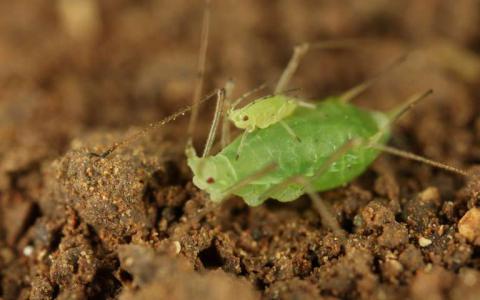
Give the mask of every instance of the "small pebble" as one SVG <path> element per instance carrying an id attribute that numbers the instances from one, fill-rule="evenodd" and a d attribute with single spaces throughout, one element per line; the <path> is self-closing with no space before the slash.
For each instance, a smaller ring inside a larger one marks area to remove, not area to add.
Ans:
<path id="1" fill-rule="evenodd" d="M 420 237 L 418 240 L 419 245 L 422 247 L 426 247 L 432 244 L 432 241 L 431 240 L 424 237 Z"/>
<path id="2" fill-rule="evenodd" d="M 29 246 L 24 247 L 23 251 L 23 255 L 28 257 L 32 255 L 34 248 L 32 246 L 28 245 Z"/>
<path id="3" fill-rule="evenodd" d="M 440 194 L 438 189 L 434 187 L 428 187 L 419 194 L 419 197 L 422 202 L 429 203 L 438 203 L 440 200 Z"/>
<path id="4" fill-rule="evenodd" d="M 175 250 L 176 254 L 179 254 L 181 251 L 181 245 L 179 241 L 174 241 Z"/>
<path id="5" fill-rule="evenodd" d="M 465 214 L 460 220 L 458 224 L 458 229 L 460 234 L 466 238 L 471 242 L 473 242 L 480 239 L 480 208 L 473 208 L 468 211 Z"/>

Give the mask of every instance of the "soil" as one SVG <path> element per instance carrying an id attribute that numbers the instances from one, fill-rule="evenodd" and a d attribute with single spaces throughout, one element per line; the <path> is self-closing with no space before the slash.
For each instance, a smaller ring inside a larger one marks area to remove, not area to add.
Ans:
<path id="1" fill-rule="evenodd" d="M 362 39 L 354 49 L 310 51 L 291 84 L 297 94 L 310 99 L 320 99 L 345 90 L 373 76 L 398 57 L 409 51 L 409 60 L 385 76 L 354 103 L 374 110 L 392 109 L 411 94 L 432 88 L 435 94 L 409 112 L 396 124 L 390 144 L 470 171 L 468 178 L 403 159 L 383 154 L 364 175 L 344 187 L 321 194 L 348 235 L 341 237 L 326 229 L 306 196 L 286 205 L 271 201 L 253 209 L 235 197 L 214 208 L 204 193 L 193 186 L 184 155 L 187 118 L 183 118 L 122 146 L 105 159 L 91 156 L 191 102 L 194 87 L 204 1 L 22 0 L 0 2 L 0 299 L 16 299 L 282 299 L 480 299 L 480 115 L 480 30 L 480 5 L 477 0 L 446 1 L 326 1 L 213 1 L 205 91 L 224 85 L 229 78 L 235 79 L 235 96 L 266 82 L 272 86 L 288 61 L 295 43 L 344 38 Z M 194 142 L 201 148 L 211 120 L 213 101 L 203 106 Z"/>

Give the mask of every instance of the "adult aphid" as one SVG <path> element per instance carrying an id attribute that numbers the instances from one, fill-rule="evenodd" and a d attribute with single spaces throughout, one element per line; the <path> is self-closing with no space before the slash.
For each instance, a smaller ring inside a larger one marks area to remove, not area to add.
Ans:
<path id="1" fill-rule="evenodd" d="M 241 197 L 248 204 L 252 206 L 260 205 L 267 199 L 272 198 L 284 202 L 294 200 L 305 193 L 306 185 L 300 181 L 308 182 L 314 191 L 325 191 L 346 184 L 365 171 L 382 150 L 390 151 L 386 145 L 390 132 L 390 124 L 409 106 L 428 95 L 431 91 L 415 96 L 403 106 L 388 113 L 364 110 L 344 101 L 337 97 L 331 97 L 316 104 L 314 108 L 297 107 L 293 113 L 281 120 L 299 137 L 300 142 L 289 137 L 283 125 L 278 122 L 252 132 L 245 138 L 239 137 L 216 154 L 198 157 L 191 145 L 187 150 L 188 163 L 194 175 L 193 181 L 196 186 L 208 192 L 212 201 L 218 202 L 233 194 Z M 275 165 L 268 173 L 251 178 L 270 165 Z M 238 150 L 243 142 L 242 155 L 237 156 Z M 331 157 L 336 157 L 327 168 L 323 167 L 329 163 Z M 415 158 L 410 153 L 409 158 Z M 430 163 L 425 158 L 421 160 Z M 240 187 L 239 182 L 245 182 Z"/>

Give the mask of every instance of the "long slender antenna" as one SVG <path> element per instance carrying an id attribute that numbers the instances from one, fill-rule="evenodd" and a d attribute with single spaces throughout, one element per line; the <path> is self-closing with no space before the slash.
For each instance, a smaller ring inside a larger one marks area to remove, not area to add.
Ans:
<path id="1" fill-rule="evenodd" d="M 162 126 L 177 119 L 178 117 L 182 116 L 187 112 L 191 110 L 195 107 L 205 102 L 218 93 L 218 90 L 215 90 L 196 103 L 192 105 L 187 106 L 181 109 L 175 113 L 159 121 L 151 123 L 144 128 L 134 133 L 128 137 L 120 141 L 113 144 L 105 151 L 99 154 L 95 153 L 91 153 L 89 154 L 95 157 L 105 158 L 108 156 L 118 148 L 123 145 L 127 144 L 153 130 Z"/>
<path id="2" fill-rule="evenodd" d="M 194 132 L 198 117 L 199 108 L 197 104 L 200 100 L 203 88 L 205 71 L 206 61 L 208 46 L 209 33 L 210 29 L 210 0 L 205 0 L 205 8 L 204 12 L 202 25 L 201 40 L 198 63 L 197 75 L 194 93 L 193 98 L 193 107 L 187 131 L 188 138 L 190 143 L 193 138 Z"/>
<path id="3" fill-rule="evenodd" d="M 242 102 L 253 94 L 258 92 L 266 88 L 267 86 L 267 84 L 266 83 L 262 83 L 261 85 L 245 93 L 233 102 L 233 103 L 230 107 L 231 109 L 235 109 L 235 107 L 239 105 Z"/>
<path id="4" fill-rule="evenodd" d="M 376 144 L 371 144 L 370 147 L 390 154 L 408 159 L 420 162 L 438 168 L 461 175 L 467 177 L 471 176 L 467 172 L 461 169 L 439 162 L 417 155 L 407 151 L 402 150 L 392 147 L 386 145 Z"/>
<path id="5" fill-rule="evenodd" d="M 383 75 L 391 71 L 404 62 L 408 58 L 408 53 L 399 57 L 378 73 L 372 77 L 348 90 L 339 96 L 340 100 L 345 103 L 350 101 L 355 98 L 378 81 Z"/>
<path id="6" fill-rule="evenodd" d="M 202 157 L 205 157 L 209 155 L 211 149 L 215 139 L 216 134 L 219 121 L 222 114 L 223 110 L 225 95 L 225 89 L 221 89 L 217 91 L 217 98 L 215 111 L 214 116 L 210 130 L 208 136 L 204 149 L 204 151 Z"/>

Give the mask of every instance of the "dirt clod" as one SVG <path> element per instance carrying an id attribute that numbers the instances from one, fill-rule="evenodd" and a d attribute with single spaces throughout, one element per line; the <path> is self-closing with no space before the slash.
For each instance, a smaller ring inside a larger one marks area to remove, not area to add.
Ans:
<path id="1" fill-rule="evenodd" d="M 460 234 L 465 237 L 476 245 L 480 245 L 480 208 L 472 208 L 465 213 L 465 214 L 460 220 L 458 224 L 458 229 Z"/>

